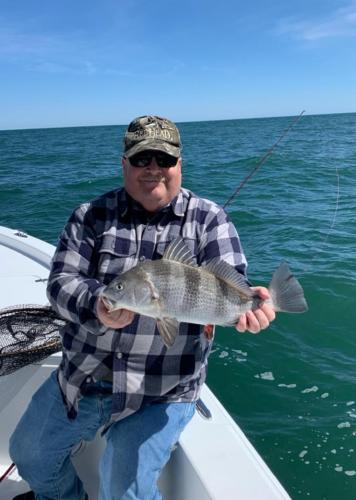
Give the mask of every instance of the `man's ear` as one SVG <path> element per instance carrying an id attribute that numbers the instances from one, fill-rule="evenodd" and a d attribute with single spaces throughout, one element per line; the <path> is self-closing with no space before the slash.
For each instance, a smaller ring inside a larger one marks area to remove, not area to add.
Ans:
<path id="1" fill-rule="evenodd" d="M 125 172 L 125 171 L 127 167 L 127 159 L 124 157 L 122 157 L 121 160 L 121 164 L 123 172 Z"/>

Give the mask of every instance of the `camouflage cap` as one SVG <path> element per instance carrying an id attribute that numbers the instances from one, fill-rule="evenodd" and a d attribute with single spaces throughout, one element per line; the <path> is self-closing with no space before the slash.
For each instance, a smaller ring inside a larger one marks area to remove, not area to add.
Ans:
<path id="1" fill-rule="evenodd" d="M 181 143 L 178 129 L 174 123 L 167 119 L 161 117 L 148 115 L 139 117 L 133 120 L 128 127 L 124 137 L 124 155 L 129 158 L 137 153 L 147 150 L 155 150 L 165 152 L 177 158 L 181 155 Z"/>

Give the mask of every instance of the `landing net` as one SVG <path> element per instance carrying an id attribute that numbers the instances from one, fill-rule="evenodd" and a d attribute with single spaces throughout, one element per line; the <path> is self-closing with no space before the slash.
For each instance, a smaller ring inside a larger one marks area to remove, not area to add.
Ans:
<path id="1" fill-rule="evenodd" d="M 61 343 L 59 334 L 59 330 L 66 322 L 59 317 L 55 311 L 48 306 L 26 305 L 18 305 L 0 310 L 0 376 L 8 375 L 29 364 L 39 362 L 54 352 L 61 350 Z"/>

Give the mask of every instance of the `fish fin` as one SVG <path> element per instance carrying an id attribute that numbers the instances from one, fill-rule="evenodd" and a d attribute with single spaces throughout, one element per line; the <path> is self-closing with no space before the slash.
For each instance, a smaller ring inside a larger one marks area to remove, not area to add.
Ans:
<path id="1" fill-rule="evenodd" d="M 245 277 L 241 274 L 231 265 L 224 261 L 219 258 L 215 258 L 208 262 L 208 264 L 203 267 L 218 278 L 224 281 L 236 289 L 238 289 L 239 294 L 244 298 L 248 299 L 252 298 L 254 294 L 250 287 L 246 281 Z"/>
<path id="2" fill-rule="evenodd" d="M 157 319 L 157 327 L 160 334 L 166 347 L 171 347 L 174 342 L 179 330 L 179 323 L 176 319 L 167 317 L 165 318 L 161 318 Z"/>
<path id="3" fill-rule="evenodd" d="M 195 259 L 191 251 L 187 246 L 183 239 L 180 237 L 178 237 L 172 241 L 166 249 L 163 256 L 163 259 L 177 262 L 194 267 L 198 267 Z"/>
<path id="4" fill-rule="evenodd" d="M 156 300 L 158 301 L 160 297 L 157 289 L 154 285 L 154 284 L 151 279 L 147 278 L 144 281 L 149 287 L 152 295 L 151 296 L 152 300 Z"/>
<path id="5" fill-rule="evenodd" d="M 212 341 L 214 337 L 214 325 L 212 324 L 206 324 L 203 329 L 203 333 L 207 340 Z"/>
<path id="6" fill-rule="evenodd" d="M 288 265 L 286 262 L 282 262 L 281 264 L 275 272 L 269 286 L 269 290 L 271 298 L 270 301 L 275 311 L 280 312 L 290 312 L 301 313 L 308 310 L 308 306 L 304 296 L 304 292 L 302 287 L 296 278 L 292 274 Z"/>

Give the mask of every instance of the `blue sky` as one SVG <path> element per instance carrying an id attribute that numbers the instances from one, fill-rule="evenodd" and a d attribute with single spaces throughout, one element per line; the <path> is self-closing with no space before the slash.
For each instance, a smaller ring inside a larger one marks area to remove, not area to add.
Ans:
<path id="1" fill-rule="evenodd" d="M 305 108 L 307 114 L 356 112 L 356 1 L 306 0 L 279 1 L 245 0 L 85 0 L 0 0 L 0 129 L 115 124 L 126 124 L 135 116 L 143 114 L 160 114 L 179 121 L 295 115 Z"/>

